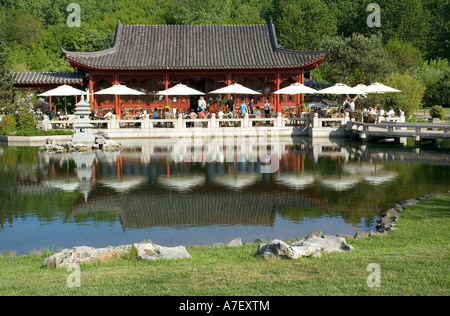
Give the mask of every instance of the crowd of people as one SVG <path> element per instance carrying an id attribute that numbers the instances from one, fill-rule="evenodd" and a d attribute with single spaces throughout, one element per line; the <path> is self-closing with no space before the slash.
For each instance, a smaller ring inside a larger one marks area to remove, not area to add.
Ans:
<path id="1" fill-rule="evenodd" d="M 243 98 L 239 106 L 236 105 L 233 96 L 230 96 L 228 100 L 224 103 L 218 102 L 214 104 L 208 104 L 202 95 L 195 106 L 191 101 L 191 107 L 182 113 L 182 117 L 186 119 L 201 119 L 210 118 L 213 113 L 217 118 L 221 119 L 226 118 L 243 118 L 246 114 L 250 117 L 277 117 L 272 106 L 271 106 L 268 98 L 266 98 L 263 106 L 256 105 L 252 96 L 247 104 Z M 355 103 L 358 96 L 352 99 L 349 95 L 338 110 L 334 110 L 335 114 L 342 114 L 348 112 L 358 115 L 363 114 L 364 118 L 385 117 L 392 117 L 397 115 L 391 106 L 387 112 L 383 107 L 374 106 L 367 108 L 360 107 L 356 108 Z M 147 116 L 152 119 L 171 119 L 178 118 L 180 113 L 178 108 L 171 108 L 167 105 L 163 108 L 143 109 L 139 108 L 135 109 L 131 108 L 122 108 L 120 115 L 123 118 L 130 118 L 139 119 Z M 114 109 L 96 109 L 91 116 L 94 118 L 111 118 L 114 114 Z M 293 116 L 300 110 L 294 109 L 283 110 L 282 117 L 288 117 Z M 315 110 L 321 118 L 330 115 L 329 111 L 317 109 Z"/>

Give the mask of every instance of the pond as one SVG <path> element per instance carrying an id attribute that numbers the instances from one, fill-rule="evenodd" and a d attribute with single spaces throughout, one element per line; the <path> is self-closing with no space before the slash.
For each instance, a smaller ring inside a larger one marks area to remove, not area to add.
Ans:
<path id="1" fill-rule="evenodd" d="M 186 139 L 182 138 L 159 140 L 123 141 L 123 150 L 114 152 L 96 151 L 80 153 L 50 153 L 35 147 L 0 147 L 0 254 L 12 250 L 23 255 L 34 250 L 69 248 L 82 245 L 97 247 L 123 245 L 150 239 L 157 244 L 168 246 L 209 245 L 220 242 L 226 243 L 239 236 L 243 242 L 251 242 L 255 239 L 298 239 L 320 229 L 325 234 L 354 234 L 358 231 L 375 230 L 376 221 L 385 210 L 404 199 L 417 197 L 430 192 L 447 192 L 450 188 L 450 152 L 448 144 L 432 145 L 418 149 L 398 144 L 376 144 L 354 143 L 342 140 L 314 140 L 303 138 Z"/>

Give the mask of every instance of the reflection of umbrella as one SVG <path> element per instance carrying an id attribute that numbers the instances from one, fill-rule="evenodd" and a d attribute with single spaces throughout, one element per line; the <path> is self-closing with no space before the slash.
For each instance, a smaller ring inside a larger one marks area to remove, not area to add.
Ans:
<path id="1" fill-rule="evenodd" d="M 73 86 L 66 85 L 62 85 L 56 88 L 45 92 L 39 95 L 40 96 L 68 96 L 81 95 L 85 93 L 84 91 L 71 87 Z M 67 110 L 66 97 L 65 100 L 65 114 L 67 117 Z"/>
<path id="2" fill-rule="evenodd" d="M 243 86 L 237 83 L 234 83 L 230 85 L 210 92 L 208 93 L 213 94 L 244 94 L 248 95 L 257 94 L 262 94 L 258 92 Z"/>
<path id="3" fill-rule="evenodd" d="M 308 93 L 306 94 L 311 94 L 320 93 L 316 90 L 308 87 L 300 83 L 294 83 L 287 87 L 281 89 L 274 92 L 274 94 L 285 94 L 294 95 Z M 298 103 L 297 106 L 298 108 Z"/>
<path id="4" fill-rule="evenodd" d="M 68 178 L 66 179 L 55 179 L 47 180 L 42 182 L 43 187 L 52 187 L 62 191 L 70 192 L 74 192 L 77 191 L 80 184 L 79 180 L 76 178 Z"/>
<path id="5" fill-rule="evenodd" d="M 145 93 L 130 88 L 124 85 L 116 84 L 118 85 L 114 85 L 109 88 L 104 89 L 94 93 L 94 94 L 101 95 L 119 95 L 117 96 L 124 95 L 144 95 Z M 115 111 L 118 116 L 119 113 L 119 108 L 117 103 Z"/>
<path id="6" fill-rule="evenodd" d="M 214 183 L 224 186 L 228 188 L 239 189 L 248 186 L 252 184 L 258 180 L 258 174 L 243 174 L 241 175 L 216 175 L 213 180 Z"/>
<path id="7" fill-rule="evenodd" d="M 332 178 L 322 179 L 321 182 L 325 187 L 332 189 L 336 191 L 345 191 L 352 188 L 357 185 L 358 182 L 359 184 L 359 179 L 352 177 L 343 177 L 339 178 Z"/>
<path id="8" fill-rule="evenodd" d="M 190 176 L 182 175 L 172 175 L 169 177 L 159 177 L 157 182 L 167 187 L 170 187 L 176 189 L 180 191 L 184 191 L 204 184 L 205 180 L 205 176 L 193 175 L 188 175 Z"/>
<path id="9" fill-rule="evenodd" d="M 144 184 L 145 182 L 145 178 L 143 177 L 130 177 L 124 176 L 126 177 L 122 177 L 119 179 L 115 179 L 107 178 L 98 180 L 98 182 L 105 186 L 118 192 L 123 193 L 129 191 L 138 187 Z"/>
<path id="10" fill-rule="evenodd" d="M 156 95 L 176 96 L 181 96 L 200 95 L 204 95 L 204 93 L 189 87 L 183 84 L 178 84 L 174 86 L 163 91 L 159 91 Z M 179 109 L 181 104 L 179 102 Z"/>
<path id="11" fill-rule="evenodd" d="M 315 177 L 312 175 L 304 175 L 306 174 L 298 175 L 294 175 L 284 174 L 279 177 L 279 181 L 283 184 L 290 187 L 294 189 L 303 189 L 311 185 L 315 181 Z"/>
<path id="12" fill-rule="evenodd" d="M 318 91 L 318 93 L 323 94 L 353 94 L 355 95 L 362 94 L 358 89 L 351 87 L 341 83 L 338 83 L 333 86 L 323 89 Z"/>
<path id="13" fill-rule="evenodd" d="M 392 171 L 380 171 L 382 172 L 375 173 L 371 175 L 367 175 L 364 179 L 364 180 L 372 185 L 377 185 L 386 182 L 393 181 L 398 175 L 396 172 Z"/>

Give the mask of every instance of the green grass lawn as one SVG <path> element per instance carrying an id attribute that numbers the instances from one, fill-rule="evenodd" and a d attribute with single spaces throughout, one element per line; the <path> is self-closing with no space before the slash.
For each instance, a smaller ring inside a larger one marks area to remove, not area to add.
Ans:
<path id="1" fill-rule="evenodd" d="M 187 247 L 193 259 L 177 260 L 142 261 L 131 255 L 127 258 L 104 262 L 82 265 L 80 271 L 80 287 L 69 287 L 66 282 L 72 270 L 49 268 L 43 265 L 43 259 L 50 254 L 35 256 L 31 255 L 11 257 L 0 255 L 0 295 L 99 295 L 202 296 L 291 296 L 314 295 L 420 295 L 429 296 L 450 294 L 449 262 L 450 256 L 450 240 L 448 232 L 450 225 L 450 193 L 428 199 L 402 213 L 397 230 L 392 231 L 388 236 L 380 236 L 364 239 L 351 239 L 347 241 L 356 249 L 352 252 L 325 254 L 320 258 L 302 258 L 298 260 L 266 260 L 254 257 L 258 245 L 251 244 L 236 248 L 226 247 Z M 380 267 L 380 287 L 368 287 L 367 280 L 373 271 L 366 269 L 372 262 Z"/>

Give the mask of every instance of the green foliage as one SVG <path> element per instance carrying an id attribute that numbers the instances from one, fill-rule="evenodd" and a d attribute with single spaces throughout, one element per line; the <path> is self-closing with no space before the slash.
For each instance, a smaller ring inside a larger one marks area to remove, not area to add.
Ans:
<path id="1" fill-rule="evenodd" d="M 439 118 L 440 120 L 444 120 L 446 119 L 446 115 L 445 111 L 442 106 L 433 106 L 430 110 L 429 112 L 431 117 L 434 118 Z"/>
<path id="2" fill-rule="evenodd" d="M 0 114 L 2 113 L 1 108 L 12 102 L 12 88 L 13 82 L 10 74 L 7 68 L 7 63 L 9 56 L 6 46 L 3 42 L 0 41 Z"/>
<path id="3" fill-rule="evenodd" d="M 15 115 L 9 115 L 9 114 L 3 116 L 0 124 L 0 131 L 4 131 L 9 130 L 16 127 L 16 120 L 14 116 Z"/>
<path id="4" fill-rule="evenodd" d="M 23 130 L 35 127 L 36 123 L 35 119 L 34 114 L 33 112 L 30 112 L 26 113 L 22 113 L 18 115 L 17 126 L 17 127 L 19 130 Z"/>
<path id="5" fill-rule="evenodd" d="M 396 71 L 401 72 L 411 72 L 420 68 L 424 64 L 421 51 L 410 42 L 406 42 L 397 38 L 393 38 L 395 39 L 390 39 L 386 45 L 386 48 L 389 54 L 389 58 L 394 66 Z"/>
<path id="6" fill-rule="evenodd" d="M 426 88 L 424 84 L 418 79 L 408 74 L 403 74 L 396 72 L 387 75 L 385 80 L 387 85 L 398 89 L 402 91 L 402 93 L 387 93 L 380 97 L 385 100 L 386 106 L 392 106 L 396 110 L 401 110 L 405 112 L 406 116 L 412 115 L 421 105 L 424 94 Z"/>
<path id="7" fill-rule="evenodd" d="M 417 0 L 405 1 L 378 0 L 381 11 L 381 28 L 367 26 L 369 1 L 363 0 L 141 0 L 77 0 L 81 10 L 81 27 L 70 27 L 66 24 L 69 13 L 67 7 L 71 0 L 0 0 L 0 41 L 6 44 L 0 48 L 0 74 L 10 71 L 74 71 L 65 59 L 56 43 L 71 51 L 97 51 L 110 48 L 113 42 L 115 29 L 119 20 L 124 24 L 261 24 L 272 20 L 276 27 L 278 41 L 281 47 L 300 50 L 324 49 L 333 43 L 332 49 L 320 67 L 312 73 L 315 78 L 329 83 L 344 82 L 350 84 L 363 83 L 367 84 L 384 79 L 385 75 L 392 72 L 413 74 L 425 83 L 426 89 L 423 103 L 427 106 L 437 104 L 449 107 L 449 70 L 445 68 L 434 69 L 431 65 L 423 66 L 424 59 L 431 64 L 433 60 L 444 60 L 450 58 L 449 49 L 450 3 L 446 0 Z M 12 96 L 5 80 L 0 79 L 0 94 L 6 91 L 7 96 L 0 96 L 0 106 L 12 101 Z"/>
<path id="8" fill-rule="evenodd" d="M 276 9 L 279 13 L 276 20 L 274 22 L 277 28 L 278 39 L 282 47 L 299 50 L 314 50 L 323 48 L 321 42 L 323 37 L 330 37 L 336 34 L 336 17 L 332 15 L 330 11 L 323 1 L 319 0 L 279 0 Z"/>
<path id="9" fill-rule="evenodd" d="M 316 71 L 323 81 L 329 81 L 333 83 L 340 82 L 353 85 L 360 83 L 369 84 L 376 81 L 380 81 L 390 69 L 387 52 L 383 45 L 381 36 L 375 34 L 368 37 L 356 33 L 349 37 L 344 38 L 338 37 L 324 40 L 323 45 L 332 42 L 332 46 L 326 59 Z"/>
<path id="10" fill-rule="evenodd" d="M 450 68 L 446 59 L 436 59 L 424 62 L 415 75 L 425 84 L 426 88 L 424 99 L 424 103 L 425 107 L 429 107 L 436 104 L 444 106 L 448 106 L 450 105 L 449 101 L 448 76 L 450 72 Z"/>
<path id="11" fill-rule="evenodd" d="M 430 11 L 424 9 L 423 2 L 422 0 L 411 0 L 407 1 L 399 0 L 379 0 L 375 1 L 380 5 L 381 13 L 381 21 L 382 25 L 381 30 L 386 41 L 397 38 L 405 42 L 409 42 L 420 49 L 426 49 L 429 33 L 430 35 L 430 24 L 433 17 Z"/>
<path id="12" fill-rule="evenodd" d="M 15 10 L 7 8 L 0 8 L 0 42 L 9 43 L 17 43 L 23 47 L 29 47 L 36 38 L 39 33 L 43 30 L 43 26 L 41 22 L 37 17 L 23 11 Z"/>

